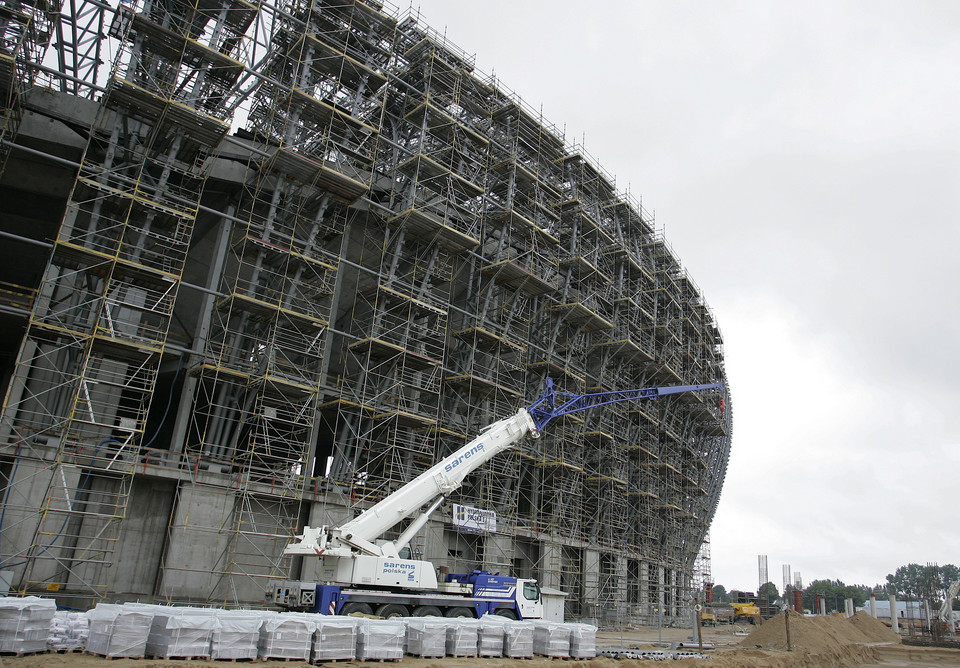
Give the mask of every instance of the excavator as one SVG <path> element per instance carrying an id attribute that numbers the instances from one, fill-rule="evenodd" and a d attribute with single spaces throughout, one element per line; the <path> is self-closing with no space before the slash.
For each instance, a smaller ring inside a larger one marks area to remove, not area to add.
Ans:
<path id="1" fill-rule="evenodd" d="M 488 425 L 475 438 L 342 526 L 307 527 L 283 550 L 284 555 L 319 558 L 322 582 L 300 581 L 272 581 L 267 593 L 267 602 L 283 608 L 311 611 L 323 614 L 376 614 L 380 616 L 456 616 L 479 617 L 489 612 L 513 619 L 542 618 L 543 610 L 539 587 L 535 580 L 496 575 L 481 570 L 463 574 L 446 574 L 440 579 L 433 563 L 409 558 L 409 544 L 447 497 L 462 485 L 469 474 L 528 435 L 538 439 L 552 419 L 622 401 L 651 400 L 670 395 L 723 389 L 720 383 L 660 387 L 582 394 L 556 391 L 550 378 L 540 398 L 511 416 Z M 380 537 L 406 520 L 411 520 L 396 540 L 387 540 Z"/>

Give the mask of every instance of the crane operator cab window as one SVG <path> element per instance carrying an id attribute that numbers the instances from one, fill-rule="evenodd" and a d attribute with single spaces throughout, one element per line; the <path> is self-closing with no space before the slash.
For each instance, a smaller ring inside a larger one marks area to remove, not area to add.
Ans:
<path id="1" fill-rule="evenodd" d="M 523 583 L 523 591 L 522 589 L 523 596 L 526 600 L 533 601 L 539 600 L 540 596 L 540 588 L 536 582 L 527 581 Z"/>

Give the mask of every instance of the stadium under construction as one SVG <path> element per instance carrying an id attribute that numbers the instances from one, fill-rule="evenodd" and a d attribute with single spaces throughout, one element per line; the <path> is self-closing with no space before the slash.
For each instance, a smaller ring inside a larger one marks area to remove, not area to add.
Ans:
<path id="1" fill-rule="evenodd" d="M 98 0 L 1 0 L 0 5 L 0 170 L 0 389 L 4 397 L 0 436 L 0 570 L 14 592 L 47 595 L 70 607 L 129 600 L 247 606 L 262 603 L 269 578 L 310 578 L 315 562 L 282 555 L 283 546 L 306 525 L 340 524 L 540 393 L 548 376 L 565 392 L 586 392 L 724 381 L 723 342 L 712 312 L 648 213 L 588 155 L 417 15 L 358 0 L 126 0 L 115 6 Z M 613 405 L 556 421 L 548 433 L 487 464 L 443 506 L 414 542 L 422 557 L 457 572 L 478 568 L 525 577 L 566 593 L 566 617 L 623 623 L 683 614 L 695 585 L 695 566 L 717 505 L 729 455 L 732 422 L 728 390 Z"/>

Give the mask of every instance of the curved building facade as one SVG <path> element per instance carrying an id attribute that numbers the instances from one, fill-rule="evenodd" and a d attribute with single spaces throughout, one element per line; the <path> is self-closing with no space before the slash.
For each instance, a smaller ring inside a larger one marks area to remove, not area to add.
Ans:
<path id="1" fill-rule="evenodd" d="M 0 564 L 17 592 L 51 595 L 73 606 L 123 599 L 256 605 L 271 578 L 311 579 L 317 564 L 280 555 L 283 547 L 304 525 L 339 524 L 386 495 L 493 422 L 538 397 L 546 379 L 573 393 L 724 381 L 723 338 L 702 295 L 646 212 L 594 160 L 415 16 L 357 0 L 131 0 L 114 9 L 92 2 L 70 16 L 47 4 L 19 3 L 5 21 L 0 80 L 3 116 L 0 186 L 0 380 L 4 398 L 0 435 L 2 495 Z M 478 568 L 528 577 L 565 592 L 567 617 L 630 622 L 683 613 L 696 557 L 716 509 L 729 455 L 731 432 L 729 389 L 607 406 L 553 422 L 548 433 L 487 464 L 442 508 L 414 542 L 422 557 L 456 572 Z"/>

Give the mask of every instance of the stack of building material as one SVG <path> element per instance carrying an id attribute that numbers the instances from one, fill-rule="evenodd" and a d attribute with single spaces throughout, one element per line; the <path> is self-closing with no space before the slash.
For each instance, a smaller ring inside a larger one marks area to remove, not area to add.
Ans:
<path id="1" fill-rule="evenodd" d="M 47 645 L 50 650 L 63 651 L 82 650 L 86 645 L 88 634 L 89 624 L 86 614 L 82 612 L 61 611 L 57 610 L 54 615 L 49 631 Z"/>
<path id="2" fill-rule="evenodd" d="M 312 659 L 314 663 L 325 661 L 354 660 L 356 656 L 358 619 L 352 617 L 316 615 L 317 621 L 317 628 L 314 635 Z"/>
<path id="3" fill-rule="evenodd" d="M 537 620 L 534 624 L 534 641 L 533 645 L 534 653 L 539 655 L 565 658 L 570 656 L 570 647 L 571 629 L 567 624 Z"/>
<path id="4" fill-rule="evenodd" d="M 406 638 L 407 642 L 406 653 L 416 656 L 427 658 L 443 658 L 446 653 L 446 636 L 448 623 L 452 620 L 435 617 L 424 617 L 422 618 L 409 618 L 405 620 L 407 629 Z"/>
<path id="5" fill-rule="evenodd" d="M 455 618 L 448 624 L 446 632 L 446 654 L 450 656 L 463 657 L 476 657 L 478 649 L 478 635 L 479 625 L 478 620 L 470 618 Z"/>
<path id="6" fill-rule="evenodd" d="M 505 627 L 509 620 L 498 615 L 486 614 L 479 621 L 478 644 L 478 655 L 482 657 L 499 657 L 503 656 Z"/>
<path id="7" fill-rule="evenodd" d="M 0 597 L 0 652 L 22 654 L 47 651 L 47 640 L 56 609 L 55 601 L 32 596 L 19 598 L 15 597 Z"/>
<path id="8" fill-rule="evenodd" d="M 108 604 L 99 604 L 87 613 L 90 624 L 86 648 L 89 652 L 112 658 L 122 657 L 141 658 L 145 656 L 145 650 L 156 606 L 129 604 L 122 605 Z"/>
<path id="9" fill-rule="evenodd" d="M 596 643 L 596 639 L 597 627 L 589 624 L 575 623 L 567 624 L 571 631 L 570 640 L 570 656 L 574 658 L 593 658 L 597 656 Z"/>
<path id="10" fill-rule="evenodd" d="M 210 609 L 161 607 L 155 611 L 145 651 L 147 656 L 162 658 L 210 658 L 212 637 L 217 623 L 215 611 Z"/>
<path id="11" fill-rule="evenodd" d="M 361 619 L 358 624 L 357 660 L 399 660 L 403 657 L 406 626 L 403 622 L 390 619 L 383 620 L 367 619 Z"/>
<path id="12" fill-rule="evenodd" d="M 504 642 L 503 653 L 505 657 L 514 658 L 530 658 L 534 656 L 534 626 L 532 622 L 522 621 L 510 621 L 504 627 Z"/>
<path id="13" fill-rule="evenodd" d="M 217 659 L 230 660 L 257 659 L 260 630 L 264 614 L 260 611 L 237 611 L 219 610 L 216 619 L 217 623 L 211 638 L 211 659 Z"/>
<path id="14" fill-rule="evenodd" d="M 294 613 L 265 614 L 260 630 L 259 647 L 259 659 L 293 659 L 309 661 L 312 647 L 313 636 L 316 630 L 316 615 L 310 615 Z"/>

